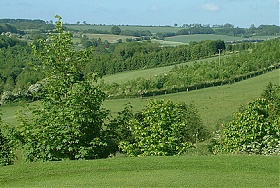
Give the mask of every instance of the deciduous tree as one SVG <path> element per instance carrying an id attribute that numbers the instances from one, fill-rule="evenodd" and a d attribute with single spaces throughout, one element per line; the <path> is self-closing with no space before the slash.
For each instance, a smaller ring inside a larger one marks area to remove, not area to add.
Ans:
<path id="1" fill-rule="evenodd" d="M 21 142 L 23 147 L 24 156 L 27 161 L 34 161 L 41 160 L 43 161 L 69 159 L 89 159 L 107 157 L 111 151 L 109 144 L 110 140 L 109 131 L 104 122 L 108 114 L 106 110 L 101 109 L 101 105 L 105 98 L 105 94 L 99 89 L 96 82 L 98 77 L 95 75 L 84 75 L 83 69 L 88 56 L 88 51 L 84 50 L 78 51 L 75 50 L 72 42 L 72 37 L 70 33 L 63 30 L 61 17 L 57 16 L 58 20 L 56 24 L 56 33 L 51 35 L 45 40 L 41 40 L 39 48 L 33 46 L 35 54 L 42 60 L 45 67 L 46 77 L 43 82 L 41 105 L 36 106 L 32 111 L 32 115 L 31 119 L 25 113 L 19 116 L 20 124 L 16 127 L 18 138 Z"/>

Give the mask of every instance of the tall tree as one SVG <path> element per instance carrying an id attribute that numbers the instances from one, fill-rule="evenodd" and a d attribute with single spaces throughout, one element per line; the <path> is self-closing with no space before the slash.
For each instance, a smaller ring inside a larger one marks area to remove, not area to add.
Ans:
<path id="1" fill-rule="evenodd" d="M 75 51 L 72 41 L 72 34 L 63 30 L 62 24 L 60 15 L 55 17 L 59 19 L 56 23 L 56 33 L 49 36 L 48 39 L 40 41 L 41 46 L 38 48 L 33 46 L 35 54 L 43 61 L 43 65 L 48 69 L 45 70 L 47 77 L 43 82 L 43 86 L 41 106 L 36 107 L 33 111 L 33 116 L 30 120 L 26 115 L 22 114 L 19 119 L 20 123 L 17 127 L 19 138 L 22 144 L 25 156 L 27 161 L 32 161 L 43 160 L 41 161 L 68 159 L 90 159 L 103 157 L 107 157 L 111 151 L 109 151 L 108 129 L 104 122 L 108 114 L 106 110 L 101 109 L 101 105 L 105 98 L 105 94 L 97 87 L 97 75 L 90 76 L 83 74 L 83 69 L 89 52 L 85 50 L 79 51 Z"/>

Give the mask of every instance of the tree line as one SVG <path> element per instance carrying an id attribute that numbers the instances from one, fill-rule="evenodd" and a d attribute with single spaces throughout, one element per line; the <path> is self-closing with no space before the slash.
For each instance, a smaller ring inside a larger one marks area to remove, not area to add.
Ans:
<path id="1" fill-rule="evenodd" d="M 231 24 L 227 24 L 223 27 L 219 28 L 203 27 L 199 25 L 194 26 L 181 29 L 176 32 L 162 32 L 152 33 L 148 30 L 123 30 L 118 26 L 112 26 L 111 31 L 105 30 L 104 31 L 100 30 L 93 29 L 89 29 L 82 31 L 83 33 L 100 34 L 108 34 L 121 35 L 139 37 L 148 36 L 151 38 L 156 38 L 162 40 L 164 40 L 165 37 L 169 37 L 181 35 L 205 34 L 209 34 L 224 35 L 240 37 L 248 38 L 256 35 L 259 36 L 267 36 L 271 35 L 274 36 L 278 36 L 280 33 L 279 34 L 280 27 L 275 25 L 261 25 L 257 27 L 253 25 L 250 26 L 250 28 L 243 28 L 235 27 Z M 79 31 L 77 30 L 73 30 L 77 32 Z"/>
<path id="2" fill-rule="evenodd" d="M 224 35 L 241 37 L 248 38 L 256 35 L 259 36 L 267 36 L 271 35 L 274 36 L 279 36 L 280 27 L 276 25 L 261 25 L 257 27 L 253 25 L 250 26 L 250 28 L 243 28 L 235 27 L 231 24 L 227 24 L 226 26 L 218 28 L 204 27 L 199 26 L 190 27 L 183 29 L 181 29 L 176 32 L 160 32 L 156 33 L 157 38 L 159 39 L 163 39 L 166 37 L 170 37 L 180 35 L 204 34 L 209 34 Z"/>

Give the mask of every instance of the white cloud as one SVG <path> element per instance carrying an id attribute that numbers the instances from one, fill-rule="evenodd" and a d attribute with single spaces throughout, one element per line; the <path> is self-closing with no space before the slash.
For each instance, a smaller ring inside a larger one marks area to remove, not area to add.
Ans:
<path id="1" fill-rule="evenodd" d="M 202 6 L 201 6 L 203 10 L 212 11 L 216 11 L 220 10 L 220 7 L 217 5 L 213 3 L 204 3 L 206 4 L 202 4 Z"/>

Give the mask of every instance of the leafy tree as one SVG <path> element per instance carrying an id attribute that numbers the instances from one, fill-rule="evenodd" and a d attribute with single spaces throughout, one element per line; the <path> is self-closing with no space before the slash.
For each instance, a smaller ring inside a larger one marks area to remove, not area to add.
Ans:
<path id="1" fill-rule="evenodd" d="M 171 101 L 155 100 L 151 100 L 143 110 L 141 113 L 135 115 L 127 124 L 127 128 L 130 132 L 130 136 L 126 137 L 130 139 L 123 140 L 120 144 L 121 150 L 132 156 L 147 156 L 154 155 L 158 156 L 163 155 L 178 155 L 183 153 L 194 143 L 204 140 L 207 136 L 207 132 L 203 127 L 202 122 L 193 105 L 187 105 L 184 103 L 180 103 L 176 104 Z"/>
<path id="2" fill-rule="evenodd" d="M 42 60 L 45 67 L 46 78 L 43 82 L 41 105 L 32 109 L 33 115 L 31 119 L 26 114 L 21 113 L 19 117 L 20 124 L 16 127 L 17 137 L 22 144 L 25 158 L 28 161 L 34 161 L 41 160 L 43 161 L 69 159 L 90 159 L 106 157 L 112 152 L 110 146 L 110 129 L 106 126 L 104 122 L 108 115 L 108 111 L 101 109 L 101 105 L 105 98 L 105 94 L 99 89 L 96 82 L 98 77 L 95 75 L 92 76 L 83 74 L 83 69 L 89 53 L 87 50 L 75 51 L 72 41 L 71 34 L 63 30 L 61 17 L 57 16 L 58 20 L 56 24 L 56 33 L 49 36 L 48 39 L 40 41 L 41 47 L 33 46 L 35 54 Z"/>
<path id="3" fill-rule="evenodd" d="M 216 139 L 213 140 L 213 149 L 214 153 L 239 153 L 260 154 L 269 155 L 273 154 L 280 155 L 280 120 L 279 115 L 280 99 L 280 87 L 278 86 L 271 87 L 271 83 L 265 91 L 262 98 L 257 99 L 249 103 L 247 107 L 239 112 L 234 114 L 234 119 L 229 123 L 223 126 L 223 129 Z"/>
<path id="4" fill-rule="evenodd" d="M 113 26 L 111 29 L 111 33 L 115 35 L 119 35 L 121 32 L 121 31 L 120 27 L 116 26 Z"/>

